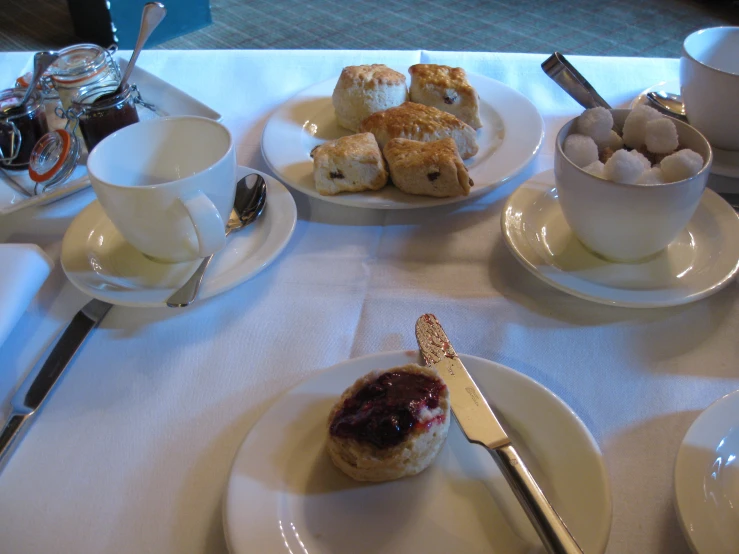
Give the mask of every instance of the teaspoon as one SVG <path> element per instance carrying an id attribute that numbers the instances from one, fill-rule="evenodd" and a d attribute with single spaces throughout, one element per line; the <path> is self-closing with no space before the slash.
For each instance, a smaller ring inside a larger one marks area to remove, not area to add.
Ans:
<path id="1" fill-rule="evenodd" d="M 33 66 L 33 72 L 32 77 L 25 94 L 18 107 L 21 107 L 27 103 L 38 84 L 44 72 L 59 58 L 59 54 L 55 52 L 38 52 L 34 55 Z"/>
<path id="2" fill-rule="evenodd" d="M 256 182 L 250 190 L 247 186 L 247 180 L 251 175 L 246 176 L 237 182 L 234 206 L 226 226 L 226 236 L 242 229 L 255 221 L 261 214 L 265 206 L 267 193 L 266 182 L 262 176 L 257 174 L 251 174 L 256 176 Z M 214 253 L 202 260 L 200 265 L 184 285 L 169 297 L 166 302 L 168 307 L 185 307 L 194 301 L 201 285 L 204 274 L 214 255 Z"/>
<path id="3" fill-rule="evenodd" d="M 663 91 L 654 91 L 647 93 L 646 97 L 650 104 L 658 110 L 666 115 L 674 117 L 683 121 L 687 121 L 686 113 L 680 95 Z"/>
<path id="4" fill-rule="evenodd" d="M 147 2 L 143 9 L 142 18 L 138 36 L 132 55 L 119 85 L 114 94 L 119 94 L 123 89 L 129 79 L 138 57 L 146 42 L 152 33 L 165 17 L 167 12 L 165 6 L 159 2 Z"/>

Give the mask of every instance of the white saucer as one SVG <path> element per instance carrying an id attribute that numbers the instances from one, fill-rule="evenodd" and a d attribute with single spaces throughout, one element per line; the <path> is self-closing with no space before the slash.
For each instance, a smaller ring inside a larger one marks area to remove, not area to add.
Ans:
<path id="1" fill-rule="evenodd" d="M 67 276 L 76 287 L 90 296 L 117 305 L 144 307 L 164 306 L 167 298 L 187 280 L 199 264 L 199 260 L 192 262 L 174 264 L 156 263 L 128 244 L 105 214 L 97 199 L 81 212 L 70 225 L 63 239 L 61 262 Z M 287 244 L 293 232 L 297 218 L 296 206 L 290 192 L 280 183 L 267 175 L 245 167 L 237 167 L 237 179 L 252 173 L 260 173 L 268 182 L 267 204 L 262 216 L 252 225 L 230 236 L 224 249 L 217 254 L 206 272 L 198 298 L 204 299 L 226 291 L 247 280 L 272 262 Z"/>
<path id="2" fill-rule="evenodd" d="M 523 95 L 502 83 L 480 75 L 468 74 L 468 79 L 480 95 L 480 113 L 484 126 L 477 131 L 478 155 L 464 162 L 475 184 L 468 197 L 437 198 L 409 195 L 392 186 L 387 186 L 378 191 L 322 196 L 315 189 L 313 178 L 313 163 L 309 153 L 314 147 L 326 141 L 353 134 L 337 125 L 331 97 L 337 79 L 332 79 L 316 84 L 301 92 L 281 106 L 268 120 L 262 136 L 262 153 L 270 168 L 281 180 L 301 192 L 328 202 L 350 206 L 379 209 L 399 209 L 418 208 L 455 203 L 480 195 L 509 180 L 522 171 L 538 152 L 543 136 L 543 121 L 536 107 Z"/>
<path id="3" fill-rule="evenodd" d="M 736 554 L 739 550 L 739 390 L 715 402 L 700 415 L 689 429 L 679 449 L 676 461 L 674 480 L 677 511 L 684 532 L 695 552 L 699 554 Z"/>
<path id="4" fill-rule="evenodd" d="M 678 305 L 698 300 L 716 292 L 728 284 L 739 270 L 739 215 L 717 194 L 707 188 L 693 217 L 686 227 L 666 249 L 650 260 L 631 264 L 605 261 L 587 250 L 573 234 L 564 217 L 559 204 L 552 171 L 548 171 L 523 184 L 509 197 L 501 217 L 502 233 L 511 252 L 532 273 L 552 286 L 575 296 L 596 302 L 616 306 L 645 308 Z"/>
<path id="5" fill-rule="evenodd" d="M 712 146 L 714 157 L 711 169 L 711 173 L 733 178 L 739 178 L 739 151 L 730 151 L 717 148 Z M 633 109 L 635 106 L 640 104 L 651 105 L 646 97 L 647 93 L 655 91 L 662 91 L 676 93 L 680 92 L 680 85 L 678 80 L 672 80 L 670 81 L 662 81 L 648 88 L 635 98 L 630 107 Z"/>
<path id="6" fill-rule="evenodd" d="M 378 484 L 358 483 L 334 468 L 325 451 L 326 420 L 331 406 L 348 386 L 367 372 L 421 361 L 416 350 L 383 353 L 346 361 L 307 380 L 278 399 L 250 431 L 234 460 L 224 500 L 224 524 L 231 554 L 272 553 L 324 553 L 385 554 L 417 552 L 426 554 L 481 553 L 529 554 L 542 551 L 541 543 L 487 450 L 469 443 L 453 421 L 446 444 L 436 461 L 419 476 Z M 588 554 L 603 553 L 608 539 L 611 519 L 611 493 L 602 455 L 594 439 L 577 415 L 548 389 L 516 371 L 479 357 L 461 356 L 465 364 L 488 399 L 495 406 L 531 471 L 582 547 Z"/>

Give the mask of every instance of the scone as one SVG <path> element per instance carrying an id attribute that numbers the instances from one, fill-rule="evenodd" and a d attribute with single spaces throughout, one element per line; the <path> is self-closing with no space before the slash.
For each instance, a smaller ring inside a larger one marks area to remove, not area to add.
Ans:
<path id="1" fill-rule="evenodd" d="M 449 390 L 434 369 L 412 364 L 381 371 L 375 371 L 361 378 L 345 391 L 331 410 L 328 422 L 328 453 L 334 464 L 352 478 L 362 481 L 387 481 L 417 474 L 427 468 L 434 460 L 444 445 L 450 424 Z"/>
<path id="2" fill-rule="evenodd" d="M 472 183 L 467 170 L 459 155 L 455 142 L 450 138 L 425 143 L 406 139 L 393 139 L 388 142 L 383 152 L 387 161 L 392 181 L 395 186 L 406 193 L 439 197 L 451 197 L 469 194 Z"/>
<path id="3" fill-rule="evenodd" d="M 475 155 L 478 150 L 475 130 L 455 116 L 432 107 L 412 102 L 406 102 L 401 105 L 372 115 L 365 119 L 360 126 L 361 132 L 370 132 L 374 134 L 381 149 L 393 138 L 403 138 L 425 142 L 448 138 L 452 138 L 455 142 L 462 158 L 466 159 Z"/>
<path id="4" fill-rule="evenodd" d="M 338 122 L 341 126 L 354 132 L 358 132 L 361 121 L 372 114 L 401 104 L 407 100 L 408 96 L 406 85 L 406 76 L 382 64 L 348 66 L 343 69 L 333 93 L 332 100 Z"/>
<path id="5" fill-rule="evenodd" d="M 385 186 L 387 182 L 388 174 L 380 149 L 374 137 L 370 132 L 348 136 L 324 143 L 313 149 L 311 153 L 314 165 L 313 172 L 316 190 L 322 195 L 333 195 L 343 192 L 356 192 L 368 190 L 377 190 Z"/>
<path id="6" fill-rule="evenodd" d="M 410 101 L 434 107 L 454 115 L 475 129 L 482 128 L 482 123 L 479 116 L 479 95 L 467 80 L 464 69 L 434 64 L 415 64 L 408 69 L 411 76 Z"/>

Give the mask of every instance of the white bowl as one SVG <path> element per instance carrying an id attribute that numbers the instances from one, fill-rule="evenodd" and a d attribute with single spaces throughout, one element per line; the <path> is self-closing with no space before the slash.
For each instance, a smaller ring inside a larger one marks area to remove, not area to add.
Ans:
<path id="1" fill-rule="evenodd" d="M 711 147 L 703 135 L 688 124 L 675 120 L 680 144 L 698 152 L 704 159 L 704 166 L 698 174 L 688 179 L 672 183 L 653 185 L 624 184 L 605 180 L 589 174 L 569 160 L 563 152 L 563 145 L 574 123 L 574 119 L 562 127 L 557 137 L 555 151 L 555 180 L 560 204 L 568 224 L 582 243 L 593 252 L 613 261 L 632 262 L 647 258 L 667 247 L 687 224 L 698 206 L 708 178 L 712 161 Z M 626 109 L 612 109 L 615 129 L 620 130 L 630 110 Z"/>

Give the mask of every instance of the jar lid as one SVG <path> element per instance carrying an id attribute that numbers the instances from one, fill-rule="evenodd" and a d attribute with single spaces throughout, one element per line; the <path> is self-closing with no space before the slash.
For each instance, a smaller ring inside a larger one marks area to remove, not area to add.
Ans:
<path id="1" fill-rule="evenodd" d="M 38 106 L 41 100 L 41 92 L 35 89 L 31 94 L 28 101 L 24 107 L 20 110 L 20 103 L 26 93 L 26 89 L 18 88 L 12 88 L 0 91 L 0 118 L 14 116 L 34 111 Z"/>
<path id="2" fill-rule="evenodd" d="M 91 74 L 99 71 L 106 63 L 106 50 L 101 47 L 94 44 L 80 44 L 70 46 L 59 51 L 59 57 L 50 67 L 48 71 L 53 79 L 66 82 L 72 82 L 81 78 L 85 78 Z"/>
<path id="3" fill-rule="evenodd" d="M 37 183 L 36 188 L 37 194 L 39 189 L 44 190 L 48 187 L 65 181 L 75 169 L 80 155 L 80 142 L 76 136 L 63 129 L 58 129 L 45 134 L 36 144 L 31 153 L 29 165 L 29 175 L 32 180 Z"/>

